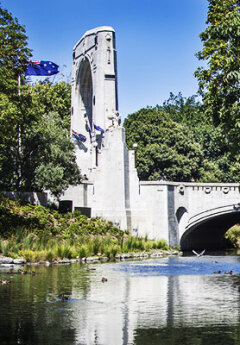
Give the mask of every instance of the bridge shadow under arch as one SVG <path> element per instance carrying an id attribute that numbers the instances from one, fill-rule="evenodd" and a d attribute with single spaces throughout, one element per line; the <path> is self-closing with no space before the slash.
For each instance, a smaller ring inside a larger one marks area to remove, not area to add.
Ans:
<path id="1" fill-rule="evenodd" d="M 208 250 L 222 250 L 234 247 L 229 240 L 225 239 L 224 235 L 227 231 L 230 228 L 234 225 L 240 223 L 240 208 L 239 211 L 229 212 L 230 213 L 220 214 L 216 215 L 204 220 L 197 222 L 192 226 L 189 227 L 183 234 L 180 240 L 180 246 L 181 250 L 186 251 L 191 251 L 192 249 L 199 250 L 207 249 Z"/>

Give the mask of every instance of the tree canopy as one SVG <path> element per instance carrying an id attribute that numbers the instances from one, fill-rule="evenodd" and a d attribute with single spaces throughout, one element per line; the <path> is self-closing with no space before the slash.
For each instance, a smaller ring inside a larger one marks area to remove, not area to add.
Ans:
<path id="1" fill-rule="evenodd" d="M 18 81 L 18 77 L 22 75 L 26 69 L 26 65 L 28 60 L 31 55 L 31 50 L 27 46 L 27 39 L 26 32 L 24 26 L 19 24 L 17 18 L 13 18 L 11 14 L 6 10 L 0 7 L 0 39 L 1 43 L 0 48 L 0 91 L 13 97 L 13 92 L 17 93 Z"/>
<path id="2" fill-rule="evenodd" d="M 138 143 L 137 154 L 137 168 L 140 180 L 156 180 L 166 175 L 169 180 L 174 181 L 224 182 L 234 182 L 237 178 L 233 171 L 237 169 L 237 163 L 230 160 L 228 149 L 228 143 L 225 139 L 219 127 L 215 127 L 210 118 L 205 116 L 202 105 L 197 101 L 195 96 L 184 98 L 180 92 L 177 96 L 171 93 L 169 99 L 161 106 L 158 105 L 153 108 L 142 109 L 135 113 L 131 114 L 125 119 L 124 124 L 126 131 L 126 137 L 128 148 L 132 149 L 134 143 Z"/>
<path id="3" fill-rule="evenodd" d="M 203 43 L 203 49 L 197 55 L 199 59 L 207 62 L 207 67 L 199 67 L 195 74 L 199 82 L 199 90 L 203 98 L 206 114 L 210 115 L 213 119 L 215 124 L 220 125 L 229 140 L 229 146 L 232 152 L 239 152 L 240 146 L 238 139 L 240 123 L 239 101 L 240 97 L 240 4 L 240 0 L 209 0 L 209 4 L 206 30 L 199 35 Z"/>
<path id="4" fill-rule="evenodd" d="M 167 113 L 156 109 L 142 109 L 136 113 L 132 114 L 125 120 L 124 125 L 127 131 L 127 142 L 130 149 L 135 141 L 138 145 L 137 158 L 139 177 L 143 180 L 156 180 L 166 175 L 168 179 L 181 181 L 185 180 L 189 181 L 193 178 L 198 178 L 197 168 L 201 160 L 201 153 L 200 146 L 194 142 L 193 137 L 187 133 L 188 128 L 172 120 Z"/>

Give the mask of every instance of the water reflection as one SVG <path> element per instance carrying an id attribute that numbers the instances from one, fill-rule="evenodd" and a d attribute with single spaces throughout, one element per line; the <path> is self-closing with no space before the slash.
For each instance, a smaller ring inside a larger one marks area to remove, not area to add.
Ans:
<path id="1" fill-rule="evenodd" d="M 239 256 L 224 256 L 216 258 L 206 256 L 202 258 L 188 257 L 102 264 L 95 265 L 96 271 L 87 271 L 86 266 L 76 264 L 69 266 L 37 267 L 35 276 L 13 274 L 10 278 L 8 274 L 2 270 L 0 279 L 12 279 L 11 285 L 0 285 L 0 344 L 30 344 L 59 344 L 64 345 L 77 344 L 81 345 L 106 344 L 122 345 L 155 344 L 171 345 L 178 344 L 190 345 L 239 344 L 240 336 L 239 318 L 240 314 L 239 296 L 240 278 Z M 212 273 L 219 268 L 222 272 L 232 270 L 234 275 L 218 274 Z M 59 297 L 63 293 L 70 297 L 65 302 Z M 102 276 L 108 277 L 107 283 L 102 283 Z"/>

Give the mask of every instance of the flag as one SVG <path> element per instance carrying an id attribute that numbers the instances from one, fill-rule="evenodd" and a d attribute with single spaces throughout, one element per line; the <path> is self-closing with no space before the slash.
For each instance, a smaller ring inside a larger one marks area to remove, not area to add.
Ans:
<path id="1" fill-rule="evenodd" d="M 26 73 L 25 71 L 25 76 L 31 76 L 29 75 L 38 76 L 50 76 L 58 73 L 59 72 L 58 70 L 59 66 L 54 63 L 50 61 L 34 61 L 30 60 L 28 63 Z"/>
<path id="2" fill-rule="evenodd" d="M 94 128 L 99 131 L 100 131 L 103 135 L 104 131 L 100 126 L 97 126 L 94 122 Z"/>
<path id="3" fill-rule="evenodd" d="M 84 142 L 86 141 L 86 137 L 83 135 L 74 131 L 73 129 L 72 132 L 72 133 L 75 138 L 79 141 Z"/>

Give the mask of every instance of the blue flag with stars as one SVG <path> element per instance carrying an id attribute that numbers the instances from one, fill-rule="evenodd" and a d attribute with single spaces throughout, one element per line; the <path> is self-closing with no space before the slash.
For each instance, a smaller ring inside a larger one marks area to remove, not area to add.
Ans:
<path id="1" fill-rule="evenodd" d="M 58 73 L 59 72 L 58 70 L 59 66 L 54 63 L 50 61 L 31 61 L 31 59 L 28 63 L 26 73 L 25 71 L 25 76 L 50 76 Z"/>

